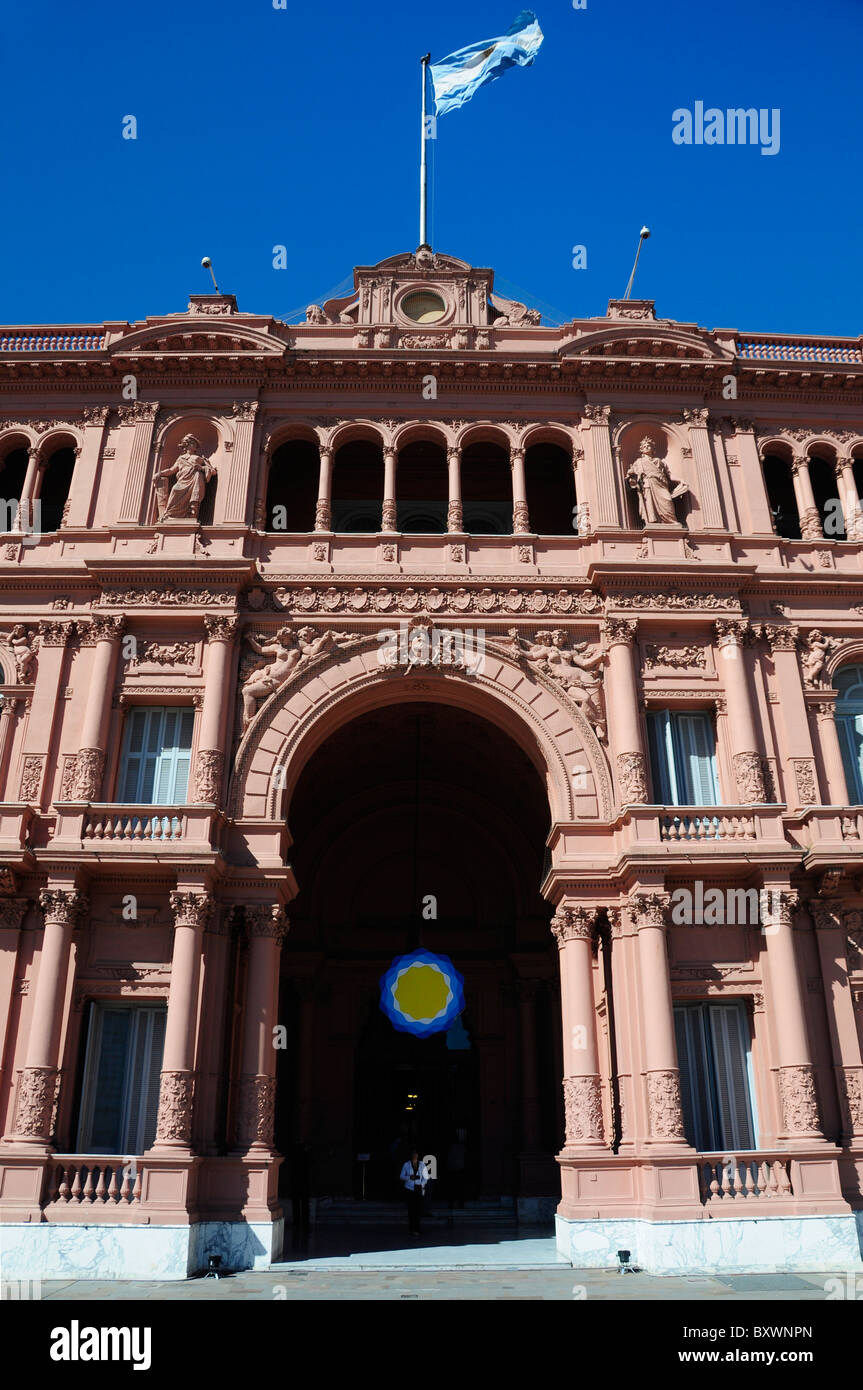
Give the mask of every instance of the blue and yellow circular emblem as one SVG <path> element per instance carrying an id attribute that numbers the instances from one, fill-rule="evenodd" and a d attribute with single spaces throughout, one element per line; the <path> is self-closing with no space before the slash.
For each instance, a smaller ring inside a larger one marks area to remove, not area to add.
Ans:
<path id="1" fill-rule="evenodd" d="M 381 979 L 381 1008 L 396 1029 L 424 1037 L 449 1028 L 464 1009 L 463 979 L 448 957 L 419 949 L 396 959 Z"/>

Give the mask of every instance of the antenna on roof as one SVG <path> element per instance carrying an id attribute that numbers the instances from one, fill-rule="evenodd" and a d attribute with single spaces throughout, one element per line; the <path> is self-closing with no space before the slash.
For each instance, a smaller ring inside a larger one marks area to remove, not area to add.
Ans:
<path id="1" fill-rule="evenodd" d="M 646 226 L 642 226 L 639 236 L 639 240 L 632 272 L 629 279 L 623 299 L 625 300 L 629 299 L 631 292 L 637 267 L 641 249 L 643 242 L 651 236 L 650 229 Z"/>
<path id="2" fill-rule="evenodd" d="M 216 280 L 210 256 L 205 256 L 201 262 L 202 267 L 209 269 L 216 295 L 220 293 Z"/>

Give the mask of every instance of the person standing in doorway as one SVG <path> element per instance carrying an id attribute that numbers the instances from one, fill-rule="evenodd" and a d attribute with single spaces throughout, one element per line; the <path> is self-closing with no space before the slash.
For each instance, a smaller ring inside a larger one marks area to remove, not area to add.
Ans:
<path id="1" fill-rule="evenodd" d="M 400 1175 L 400 1180 L 405 1190 L 409 1228 L 412 1236 L 419 1237 L 421 1233 L 421 1217 L 423 1196 L 427 1180 L 425 1165 L 421 1161 L 417 1150 L 413 1150 L 409 1160 L 403 1164 Z"/>

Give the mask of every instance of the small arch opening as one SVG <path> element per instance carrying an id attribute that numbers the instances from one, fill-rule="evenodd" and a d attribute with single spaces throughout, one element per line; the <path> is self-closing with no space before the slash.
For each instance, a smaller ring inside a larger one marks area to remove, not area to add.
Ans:
<path id="1" fill-rule="evenodd" d="M 765 456 L 763 463 L 763 473 L 772 518 L 775 531 L 778 536 L 789 539 L 801 539 L 801 531 L 799 514 L 790 466 L 787 460 L 775 454 Z"/>
<path id="2" fill-rule="evenodd" d="M 400 532 L 419 534 L 444 534 L 447 529 L 448 480 L 446 451 L 439 443 L 429 440 L 416 440 L 399 449 L 396 486 L 397 502 L 397 527 Z"/>
<path id="3" fill-rule="evenodd" d="M 560 536 L 574 534 L 576 530 L 576 493 L 571 456 L 560 446 L 545 441 L 528 448 L 525 455 L 526 489 L 531 528 L 536 534 Z"/>
<path id="4" fill-rule="evenodd" d="M 39 495 L 41 530 L 46 533 L 58 531 L 62 523 L 64 511 L 69 495 L 75 463 L 75 450 L 67 446 L 58 449 L 50 455 L 44 469 Z"/>
<path id="5" fill-rule="evenodd" d="M 466 446 L 462 454 L 462 467 L 461 471 L 464 529 L 466 533 L 484 535 L 512 535 L 512 490 L 510 464 L 507 451 L 502 445 L 489 441 L 478 441 Z"/>
<path id="6" fill-rule="evenodd" d="M 338 449 L 334 458 L 332 489 L 332 527 L 335 532 L 376 534 L 381 531 L 384 475 L 383 452 L 379 442 L 366 439 L 357 439 L 348 442 Z"/>
<path id="7" fill-rule="evenodd" d="M 267 489 L 265 530 L 275 532 L 314 532 L 320 467 L 318 446 L 309 440 L 295 439 L 286 442 L 276 448 L 271 459 Z"/>

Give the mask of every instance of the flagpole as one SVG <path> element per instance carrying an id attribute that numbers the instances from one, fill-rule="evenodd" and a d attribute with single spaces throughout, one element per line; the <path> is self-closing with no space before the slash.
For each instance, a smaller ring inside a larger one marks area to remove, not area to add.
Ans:
<path id="1" fill-rule="evenodd" d="M 421 136 L 420 189 L 420 213 L 419 242 L 421 246 L 427 244 L 427 170 L 426 147 L 426 128 L 427 110 L 426 106 L 427 68 L 430 58 L 430 53 L 421 58 L 422 72 Z"/>

